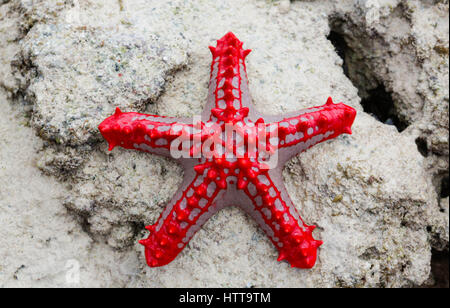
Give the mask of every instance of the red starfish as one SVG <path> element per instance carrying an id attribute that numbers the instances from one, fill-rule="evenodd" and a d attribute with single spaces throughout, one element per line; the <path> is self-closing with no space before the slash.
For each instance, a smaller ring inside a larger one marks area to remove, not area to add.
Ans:
<path id="1" fill-rule="evenodd" d="M 98 128 L 109 144 L 109 151 L 118 146 L 176 158 L 184 168 L 184 179 L 182 185 L 160 216 L 156 224 L 145 228 L 151 232 L 148 238 L 139 242 L 144 245 L 147 264 L 152 267 L 168 264 L 177 256 L 193 236 L 214 213 L 226 206 L 239 205 L 256 220 L 280 252 L 278 260 L 287 260 L 293 267 L 310 268 L 315 265 L 317 249 L 323 242 L 313 239 L 312 232 L 315 227 L 306 225 L 297 212 L 285 189 L 281 174 L 284 163 L 293 156 L 320 142 L 336 137 L 343 133 L 351 134 L 351 127 L 357 112 L 352 108 L 343 104 L 333 104 L 330 97 L 325 105 L 299 111 L 291 115 L 277 116 L 262 116 L 252 106 L 244 60 L 251 50 L 242 50 L 242 43 L 230 32 L 217 41 L 217 47 L 210 47 L 213 57 L 207 103 L 201 118 L 193 123 L 183 119 L 136 113 L 123 113 L 117 108 L 116 113 L 102 122 Z"/>

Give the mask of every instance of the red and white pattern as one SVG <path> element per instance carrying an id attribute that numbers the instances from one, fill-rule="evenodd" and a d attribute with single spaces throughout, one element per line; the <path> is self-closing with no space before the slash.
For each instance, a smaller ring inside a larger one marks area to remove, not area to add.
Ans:
<path id="1" fill-rule="evenodd" d="M 216 47 L 210 47 L 213 57 L 207 103 L 201 118 L 196 121 L 130 112 L 124 113 L 119 110 L 100 124 L 99 130 L 108 142 L 111 150 L 116 146 L 158 154 L 176 159 L 183 165 L 185 172 L 182 185 L 154 225 L 146 227 L 150 232 L 149 238 L 139 241 L 144 246 L 147 263 L 152 267 L 168 264 L 177 256 L 193 236 L 212 215 L 224 206 L 238 205 L 256 220 L 280 252 L 278 260 L 287 260 L 293 267 L 312 268 L 316 261 L 317 249 L 322 243 L 311 236 L 315 226 L 307 226 L 297 212 L 285 189 L 281 174 L 284 163 L 290 158 L 316 144 L 336 137 L 343 133 L 351 134 L 351 127 L 357 112 L 352 108 L 343 104 L 334 104 L 330 98 L 325 105 L 300 111 L 288 116 L 265 116 L 258 113 L 252 105 L 247 79 L 245 59 L 251 50 L 242 50 L 242 43 L 231 32 L 218 41 Z"/>

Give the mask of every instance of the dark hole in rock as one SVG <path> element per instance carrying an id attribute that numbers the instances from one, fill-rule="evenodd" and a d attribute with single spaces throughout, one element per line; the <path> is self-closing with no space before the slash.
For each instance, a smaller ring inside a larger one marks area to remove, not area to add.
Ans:
<path id="1" fill-rule="evenodd" d="M 441 198 L 445 198 L 449 197 L 449 176 L 447 176 L 443 178 L 441 184 L 441 189 L 440 194 Z"/>
<path id="2" fill-rule="evenodd" d="M 344 37 L 337 32 L 335 31 L 330 31 L 330 33 L 328 36 L 328 38 L 335 48 L 336 51 L 339 56 L 343 61 L 343 67 L 344 73 L 347 77 L 349 76 L 348 71 L 348 66 L 346 62 L 346 50 L 348 50 L 348 46 L 346 42 L 345 41 Z"/>
<path id="3" fill-rule="evenodd" d="M 145 228 L 145 224 L 142 222 L 131 222 L 131 223 L 133 230 L 134 237 L 138 236 Z M 132 244 L 131 242 L 130 245 Z"/>
<path id="4" fill-rule="evenodd" d="M 422 156 L 427 157 L 429 152 L 428 150 L 427 143 L 425 139 L 421 137 L 418 137 L 415 141 L 419 152 L 420 152 Z"/>
<path id="5" fill-rule="evenodd" d="M 398 118 L 391 95 L 387 92 L 383 85 L 379 85 L 379 87 L 373 90 L 368 91 L 369 95 L 367 98 L 362 100 L 361 103 L 365 111 L 373 116 L 378 120 L 386 124 L 391 125 L 395 125 L 398 131 L 400 132 L 407 128 L 407 125 Z"/>
<path id="6" fill-rule="evenodd" d="M 433 287 L 438 288 L 449 288 L 449 251 L 439 251 L 433 250 L 432 252 L 431 265 L 431 269 L 433 277 L 434 277 L 435 283 Z"/>
<path id="7" fill-rule="evenodd" d="M 408 125 L 398 117 L 398 116 L 391 93 L 387 92 L 385 86 L 381 83 L 379 83 L 377 88 L 373 89 L 362 89 L 358 83 L 352 80 L 352 76 L 348 74 L 350 66 L 360 66 L 363 64 L 356 62 L 348 61 L 346 55 L 350 53 L 354 53 L 347 44 L 343 35 L 336 31 L 330 31 L 328 38 L 335 48 L 338 55 L 342 58 L 344 74 L 351 80 L 355 87 L 357 87 L 360 93 L 367 93 L 361 101 L 364 111 L 370 114 L 379 121 L 389 125 L 394 125 L 397 129 L 400 132 L 407 128 Z M 360 71 L 360 69 L 356 69 L 353 71 Z"/>

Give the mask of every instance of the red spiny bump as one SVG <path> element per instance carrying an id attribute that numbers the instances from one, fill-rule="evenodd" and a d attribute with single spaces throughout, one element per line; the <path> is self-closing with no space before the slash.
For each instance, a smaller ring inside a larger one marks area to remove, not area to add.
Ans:
<path id="1" fill-rule="evenodd" d="M 162 250 L 160 249 L 156 249 L 154 253 L 154 255 L 156 259 L 160 259 L 162 258 L 164 254 Z"/>
<path id="2" fill-rule="evenodd" d="M 210 169 L 207 174 L 207 177 L 211 179 L 213 179 L 217 178 L 218 174 L 216 170 L 214 169 Z"/>
<path id="3" fill-rule="evenodd" d="M 147 226 L 144 228 L 149 231 L 151 233 L 153 233 L 155 229 L 155 226 L 151 225 Z"/>
<path id="4" fill-rule="evenodd" d="M 294 134 L 297 132 L 297 129 L 295 125 L 290 125 L 288 129 L 289 133 Z"/>
<path id="5" fill-rule="evenodd" d="M 344 126 L 343 129 L 343 133 L 352 134 L 352 132 L 351 127 L 356 117 L 356 110 L 353 108 L 342 104 L 342 108 L 344 108 L 343 113 L 343 117 L 342 121 L 343 121 L 342 125 Z"/>
<path id="6" fill-rule="evenodd" d="M 232 121 L 234 118 L 234 112 L 231 110 L 227 109 L 224 113 L 226 121 Z"/>
<path id="7" fill-rule="evenodd" d="M 352 132 L 351 128 L 347 126 L 348 127 L 344 127 L 343 129 L 343 133 L 350 134 L 352 134 Z"/>
<path id="8" fill-rule="evenodd" d="M 283 223 L 282 226 L 282 231 L 286 234 L 288 234 L 292 232 L 293 228 L 293 226 L 291 224 L 287 223 Z"/>
<path id="9" fill-rule="evenodd" d="M 246 188 L 248 184 L 248 180 L 246 180 L 242 177 L 240 177 L 237 184 L 238 189 L 240 189 L 241 190 Z"/>
<path id="10" fill-rule="evenodd" d="M 333 103 L 333 101 L 331 97 L 328 97 L 326 104 L 328 105 L 332 105 Z"/>
<path id="11" fill-rule="evenodd" d="M 308 241 L 307 240 L 303 240 L 300 244 L 299 247 L 300 249 L 305 250 L 309 249 L 310 247 L 310 245 Z"/>
<path id="12" fill-rule="evenodd" d="M 154 267 L 158 266 L 158 261 L 154 259 L 153 260 L 152 259 L 149 265 L 149 266 Z"/>
<path id="13" fill-rule="evenodd" d="M 123 129 L 124 134 L 126 135 L 130 135 L 132 131 L 132 128 L 128 126 L 125 126 Z"/>
<path id="14" fill-rule="evenodd" d="M 297 124 L 298 126 L 298 130 L 302 132 L 305 132 L 307 130 L 308 126 L 308 122 L 306 121 L 301 121 Z"/>
<path id="15" fill-rule="evenodd" d="M 270 193 L 269 195 L 268 193 L 264 195 L 263 198 L 263 199 L 265 203 L 266 204 L 270 206 L 273 202 L 272 197 L 271 198 Z"/>
<path id="16" fill-rule="evenodd" d="M 226 43 L 227 42 L 231 39 L 235 39 L 237 37 L 231 32 L 232 31 L 228 32 L 217 42 L 222 42 Z"/>
<path id="17" fill-rule="evenodd" d="M 197 197 L 193 196 L 192 196 L 188 198 L 188 204 L 191 208 L 196 206 L 198 204 L 199 200 Z"/>
<path id="18" fill-rule="evenodd" d="M 170 224 L 167 228 L 167 233 L 171 235 L 175 235 L 177 233 L 178 229 L 174 224 Z"/>
<path id="19" fill-rule="evenodd" d="M 177 211 L 177 219 L 180 221 L 186 221 L 187 217 L 189 216 L 189 212 L 186 210 L 181 210 L 181 209 Z"/>
<path id="20" fill-rule="evenodd" d="M 308 256 L 309 254 L 309 248 L 304 249 L 300 248 L 299 250 L 300 254 L 300 256 L 304 258 Z"/>
<path id="21" fill-rule="evenodd" d="M 212 46 L 209 46 L 209 48 L 211 52 L 213 58 L 217 57 L 216 56 L 216 48 Z"/>
<path id="22" fill-rule="evenodd" d="M 246 172 L 247 176 L 251 179 L 255 179 L 257 175 L 257 174 L 254 170 L 250 169 L 247 169 Z"/>
<path id="23" fill-rule="evenodd" d="M 98 126 L 100 127 L 98 127 L 100 131 L 103 135 L 108 133 L 112 131 L 112 127 L 104 122 L 103 122 Z"/>
<path id="24" fill-rule="evenodd" d="M 146 132 L 146 128 L 144 124 L 140 123 L 139 122 L 136 126 L 136 131 L 140 133 L 141 133 L 141 134 Z"/>
<path id="25" fill-rule="evenodd" d="M 200 197 L 205 196 L 207 191 L 207 185 L 204 183 L 203 183 L 197 187 L 195 191 L 196 194 Z"/>
<path id="26" fill-rule="evenodd" d="M 249 167 L 251 163 L 248 159 L 244 158 L 240 159 L 238 161 L 239 166 L 245 169 L 249 168 Z"/>
<path id="27" fill-rule="evenodd" d="M 279 211 L 278 209 L 275 214 L 275 219 L 278 221 L 280 221 L 285 218 L 283 218 L 284 211 Z"/>
<path id="28" fill-rule="evenodd" d="M 311 244 L 310 244 L 312 248 L 316 248 L 320 247 L 323 243 L 322 241 L 318 240 L 312 240 Z"/>
<path id="29" fill-rule="evenodd" d="M 229 91 L 233 90 L 233 88 L 232 84 L 230 80 L 226 80 L 222 88 L 225 91 Z"/>
<path id="30" fill-rule="evenodd" d="M 249 110 L 249 108 L 248 107 L 244 107 L 242 108 L 241 108 L 238 110 L 239 112 L 244 118 L 248 116 Z"/>
<path id="31" fill-rule="evenodd" d="M 217 181 L 216 182 L 218 187 L 222 189 L 226 189 L 227 187 L 227 183 L 225 179 L 223 178 Z"/>
<path id="32" fill-rule="evenodd" d="M 230 37 L 229 39 L 228 37 L 228 42 L 229 46 L 239 47 L 239 43 L 237 39 L 235 38 Z"/>
<path id="33" fill-rule="evenodd" d="M 279 126 L 278 129 L 278 136 L 282 139 L 284 139 L 289 132 L 290 132 L 289 128 L 285 127 L 283 127 Z M 269 138 L 271 134 L 272 133 L 268 132 L 265 134 L 267 135 L 266 138 Z"/>
<path id="34" fill-rule="evenodd" d="M 147 239 L 141 239 L 143 240 L 139 240 L 139 244 L 143 245 L 144 246 L 148 246 L 149 244 L 149 240 Z"/>
<path id="35" fill-rule="evenodd" d="M 227 78 L 231 78 L 234 77 L 235 73 L 233 67 L 229 67 L 224 71 L 223 76 Z"/>
<path id="36" fill-rule="evenodd" d="M 223 62 L 224 66 L 233 66 L 235 64 L 234 59 L 235 58 L 231 55 L 232 56 L 227 56 L 229 57 L 224 58 Z"/>
<path id="37" fill-rule="evenodd" d="M 213 116 L 219 119 L 220 119 L 221 116 L 223 112 L 223 110 L 218 108 L 215 108 L 211 109 L 211 112 Z"/>
<path id="38" fill-rule="evenodd" d="M 302 235 L 298 234 L 297 234 L 293 236 L 293 240 L 296 244 L 300 244 L 303 240 L 303 239 Z"/>
<path id="39" fill-rule="evenodd" d="M 194 166 L 194 170 L 199 174 L 203 174 L 205 170 L 208 166 L 207 164 L 202 164 Z"/>
<path id="40" fill-rule="evenodd" d="M 229 89 L 225 91 L 224 97 L 225 101 L 229 102 L 231 103 L 234 99 L 234 95 L 231 89 Z M 231 106 L 232 108 L 232 103 Z"/>
<path id="41" fill-rule="evenodd" d="M 230 46 L 226 49 L 225 54 L 229 56 L 234 56 L 236 53 L 236 49 L 231 46 Z"/>
<path id="42" fill-rule="evenodd" d="M 281 261 L 286 259 L 287 256 L 286 255 L 283 251 L 281 252 L 280 253 L 278 258 L 277 261 Z"/>
<path id="43" fill-rule="evenodd" d="M 165 246 L 167 245 L 169 241 L 168 242 L 168 237 L 164 235 L 162 236 L 161 237 L 161 238 L 159 242 L 159 245 L 164 247 Z"/>
<path id="44" fill-rule="evenodd" d="M 267 193 L 268 189 L 268 188 L 265 184 L 261 183 L 258 183 L 256 186 L 258 191 L 262 194 L 263 194 Z"/>
<path id="45" fill-rule="evenodd" d="M 158 138 L 160 135 L 159 131 L 156 129 L 152 129 L 154 130 L 151 130 L 150 134 L 150 138 L 153 139 Z"/>
<path id="46" fill-rule="evenodd" d="M 243 50 L 242 53 L 242 57 L 245 59 L 251 51 L 251 49 L 245 49 L 247 50 Z"/>
<path id="47" fill-rule="evenodd" d="M 318 124 L 320 128 L 325 128 L 328 124 L 328 119 L 326 115 L 323 114 L 319 116 L 318 120 Z"/>
<path id="48" fill-rule="evenodd" d="M 349 126 L 351 126 L 352 125 L 354 120 L 356 116 L 356 110 L 354 108 L 344 105 L 346 107 L 345 110 L 345 117 L 348 122 Z"/>
<path id="49" fill-rule="evenodd" d="M 255 123 L 256 127 L 258 124 L 264 124 L 265 122 L 266 121 L 262 118 L 258 118 Z"/>

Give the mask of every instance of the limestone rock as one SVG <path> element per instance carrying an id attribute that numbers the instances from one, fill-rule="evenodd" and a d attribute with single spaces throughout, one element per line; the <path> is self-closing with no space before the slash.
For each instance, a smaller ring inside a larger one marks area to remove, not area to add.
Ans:
<path id="1" fill-rule="evenodd" d="M 441 181 L 448 181 L 449 163 L 449 146 L 448 142 L 449 120 L 449 28 L 448 1 L 386 0 L 356 1 L 354 6 L 338 5 L 331 19 L 332 28 L 343 36 L 347 44 L 346 61 L 349 77 L 359 89 L 359 94 L 364 98 L 381 85 L 391 94 L 394 104 L 395 112 L 399 118 L 406 134 L 411 134 L 416 140 L 420 151 L 426 158 L 427 169 L 430 173 L 437 191 L 440 192 Z M 448 218 L 443 220 L 438 229 L 448 229 Z M 436 214 L 439 208 L 435 208 Z"/>
<path id="2" fill-rule="evenodd" d="M 358 1 L 355 7 L 340 6 L 332 17 L 332 28 L 343 35 L 348 45 L 348 52 L 346 58 L 349 76 L 358 87 L 363 98 L 368 96 L 370 92 L 382 85 L 392 96 L 396 112 L 403 124 L 410 132 L 414 132 L 422 143 L 423 153 L 427 155 L 430 171 L 439 177 L 449 170 L 448 161 L 449 153 L 448 136 L 449 122 L 448 117 L 449 95 L 449 42 L 448 1 L 391 0 L 387 1 L 372 0 L 374 1 Z"/>
<path id="3" fill-rule="evenodd" d="M 42 146 L 42 142 L 24 122 L 20 111 L 14 110 L 7 101 L 4 91 L 0 88 L 0 218 L 2 222 L 0 226 L 0 236 L 2 240 L 0 247 L 0 287 L 92 287 L 125 286 L 129 284 L 131 274 L 134 270 L 136 262 L 131 262 L 133 257 L 128 253 L 117 254 L 108 246 L 101 243 L 96 243 L 81 229 L 81 224 L 61 206 L 60 200 L 67 192 L 64 185 L 49 177 L 43 175 L 34 165 L 37 159 L 37 150 Z M 109 264 L 115 264 L 113 269 Z"/>
<path id="4" fill-rule="evenodd" d="M 15 62 L 19 73 L 23 76 L 23 83 L 18 87 L 25 87 L 28 99 L 34 104 L 33 124 L 43 138 L 61 144 L 75 146 L 98 141 L 99 135 L 97 127 L 99 122 L 110 114 L 117 105 L 124 110 L 143 110 L 146 104 L 156 100 L 163 90 L 168 76 L 186 64 L 187 54 L 173 43 L 169 44 L 157 35 L 149 33 L 145 35 L 129 31 L 113 29 L 113 27 L 101 29 L 53 24 L 35 25 L 22 42 L 22 51 Z"/>
<path id="5" fill-rule="evenodd" d="M 147 286 L 320 287 L 391 287 L 420 285 L 429 279 L 431 248 L 448 249 L 448 198 L 439 201 L 436 179 L 448 168 L 448 117 L 448 28 L 440 22 L 448 16 L 448 3 L 444 1 L 418 3 L 412 0 L 362 1 L 309 1 L 277 2 L 236 0 L 224 2 L 218 1 L 76 1 L 40 1 L 36 6 L 27 1 L 10 0 L 0 6 L 0 42 L 0 67 L 0 86 L 10 94 L 8 100 L 0 95 L 0 106 L 11 103 L 22 113 L 32 116 L 17 133 L 10 129 L 21 121 L 8 121 L 5 135 L 12 135 L 0 149 L 18 149 L 22 137 L 31 138 L 33 129 L 44 141 L 34 140 L 17 159 L 8 152 L 0 152 L 7 168 L 0 169 L 0 175 L 12 197 L 0 202 L 2 219 L 10 223 L 0 227 L 0 234 L 8 239 L 7 246 L 0 246 L 1 265 L 9 274 L 0 277 L 0 285 L 57 285 L 64 281 L 69 253 L 82 265 L 82 286 Z M 276 261 L 276 250 L 252 220 L 236 208 L 224 209 L 207 222 L 175 261 L 162 268 L 146 268 L 142 248 L 135 242 L 145 234 L 144 225 L 153 223 L 181 181 L 181 170 L 174 162 L 151 155 L 117 149 L 110 153 L 95 127 L 118 106 L 125 111 L 138 111 L 170 116 L 191 116 L 200 113 L 205 102 L 211 57 L 207 47 L 231 29 L 252 52 L 247 59 L 250 88 L 256 107 L 269 114 L 283 113 L 324 103 L 330 94 L 336 102 L 342 101 L 358 110 L 352 136 L 345 136 L 317 146 L 292 160 L 284 171 L 285 183 L 295 204 L 307 223 L 319 225 L 314 236 L 324 241 L 316 267 L 311 270 L 294 269 Z M 363 111 L 360 97 L 380 82 L 391 92 L 399 115 L 411 126 L 400 134 L 394 126 L 381 123 Z M 340 29 L 352 50 L 369 67 L 348 73 L 360 93 L 344 74 L 343 63 L 327 36 L 338 20 Z M 32 186 L 25 201 L 13 189 L 23 186 L 29 177 Z M 22 165 L 25 171 L 18 182 L 4 181 Z M 417 137 L 425 141 L 428 157 L 421 156 L 416 144 Z M 39 263 L 20 253 L 22 247 L 27 252 L 38 250 Z M 25 222 L 30 226 L 23 237 L 20 229 Z M 26 239 L 31 233 L 38 239 L 30 244 Z M 40 197 L 40 186 L 46 193 Z"/>

